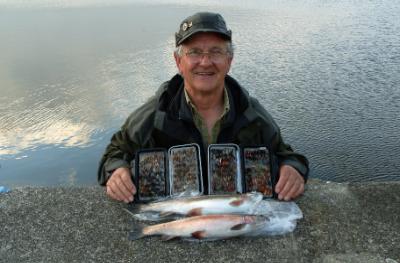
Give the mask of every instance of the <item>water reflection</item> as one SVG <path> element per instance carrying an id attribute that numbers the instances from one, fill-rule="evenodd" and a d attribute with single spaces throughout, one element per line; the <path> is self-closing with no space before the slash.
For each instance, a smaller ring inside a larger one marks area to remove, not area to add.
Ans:
<path id="1" fill-rule="evenodd" d="M 22 85 L 13 85 L 13 89 L 3 98 L 2 107 L 0 134 L 0 155 L 16 155 L 24 151 L 33 149 L 39 145 L 51 145 L 59 147 L 89 147 L 93 142 L 92 134 L 101 132 L 111 123 L 102 123 L 105 117 L 109 119 L 116 118 L 119 123 L 133 110 L 154 94 L 158 84 L 174 73 L 175 69 L 172 58 L 172 47 L 163 52 L 165 45 L 152 50 L 145 50 L 131 54 L 124 54 L 119 57 L 109 58 L 98 66 L 93 74 L 100 77 L 95 90 L 81 90 L 77 83 L 73 85 L 67 83 L 47 84 L 35 89 L 27 89 Z M 165 62 L 160 65 L 162 69 L 153 66 L 153 60 L 161 60 Z M 161 59 L 158 54 L 165 54 Z M 149 76 L 154 76 L 150 81 Z M 171 42 L 167 46 L 173 46 Z M 20 97 L 21 93 L 26 93 Z"/>
<path id="2" fill-rule="evenodd" d="M 223 14 L 234 33 L 236 52 L 231 73 L 265 106 L 278 122 L 287 141 L 309 157 L 312 165 L 312 177 L 338 181 L 393 180 L 399 176 L 400 91 L 398 87 L 400 71 L 399 21 L 396 16 L 400 11 L 399 5 L 391 2 L 317 1 L 249 1 L 244 4 L 237 1 L 210 1 L 160 0 L 149 3 L 135 0 L 119 1 L 38 1 L 3 1 L 0 5 L 0 93 L 0 184 L 19 185 L 72 185 L 95 184 L 97 163 L 111 135 L 132 111 L 153 95 L 160 84 L 175 74 L 176 70 L 172 55 L 174 44 L 173 34 L 181 19 L 198 10 L 214 10 Z"/>
<path id="3" fill-rule="evenodd" d="M 9 132 L 1 130 L 0 133 L 0 144 L 4 146 L 0 150 L 0 155 L 16 155 L 28 149 L 33 149 L 38 145 L 57 145 L 61 147 L 83 147 L 89 145 L 91 137 L 92 129 L 91 129 L 83 124 L 77 124 L 67 120 L 56 120 L 58 121 L 51 120 L 51 123 L 40 123 L 36 126 L 48 126 L 44 128 L 32 127 L 26 129 L 18 128 L 16 129 L 17 133 L 13 132 Z"/>
<path id="4" fill-rule="evenodd" d="M 103 78 L 100 88 L 103 90 L 104 94 L 110 101 L 104 105 L 109 106 L 107 110 L 120 121 L 122 120 L 135 109 L 146 101 L 150 97 L 154 94 L 159 85 L 171 76 L 176 73 L 176 68 L 173 59 L 173 39 L 171 38 L 164 43 L 154 47 L 136 52 L 127 54 L 121 54 L 118 56 L 107 58 L 107 60 L 100 64 L 99 69 L 100 73 Z M 154 61 L 158 62 L 156 65 Z"/>

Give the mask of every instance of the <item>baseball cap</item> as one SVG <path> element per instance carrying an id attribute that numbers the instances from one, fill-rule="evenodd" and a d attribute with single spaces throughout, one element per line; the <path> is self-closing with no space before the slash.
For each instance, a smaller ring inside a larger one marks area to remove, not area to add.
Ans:
<path id="1" fill-rule="evenodd" d="M 220 34 L 223 37 L 228 40 L 231 40 L 232 36 L 232 31 L 227 29 L 225 21 L 221 15 L 217 13 L 205 12 L 199 12 L 183 20 L 180 25 L 179 30 L 175 35 L 176 46 L 178 46 L 195 34 L 201 32 L 212 32 Z"/>

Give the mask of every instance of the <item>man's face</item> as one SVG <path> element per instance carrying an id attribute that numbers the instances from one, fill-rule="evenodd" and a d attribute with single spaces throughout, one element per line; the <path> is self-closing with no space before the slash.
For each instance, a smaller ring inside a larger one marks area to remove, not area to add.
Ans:
<path id="1" fill-rule="evenodd" d="M 180 57 L 175 54 L 175 58 L 178 69 L 184 79 L 185 88 L 187 89 L 189 93 L 196 92 L 208 93 L 223 88 L 225 76 L 229 71 L 232 60 L 232 55 L 226 53 L 227 49 L 227 41 L 222 38 L 217 34 L 213 33 L 198 33 L 185 42 L 182 46 L 183 50 L 182 54 Z M 200 54 L 204 52 L 209 54 Z"/>

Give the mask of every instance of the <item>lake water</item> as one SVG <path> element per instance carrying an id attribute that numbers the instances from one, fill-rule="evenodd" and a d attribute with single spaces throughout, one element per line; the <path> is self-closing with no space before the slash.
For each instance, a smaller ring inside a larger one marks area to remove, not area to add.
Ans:
<path id="1" fill-rule="evenodd" d="M 182 19 L 198 11 L 216 11 L 223 15 L 232 31 L 236 51 L 231 75 L 259 99 L 280 125 L 286 141 L 309 158 L 311 166 L 311 177 L 340 182 L 400 180 L 400 171 L 400 5 L 398 1 L 355 1 L 269 0 L 237 1 L 233 0 L 209 1 L 164 0 L 150 1 L 61 1 L 44 1 L 1 0 L 0 8 L 0 185 L 13 186 L 95 185 L 98 162 L 112 134 L 120 127 L 127 116 L 153 94 L 160 84 L 177 72 L 173 61 L 174 33 Z"/>

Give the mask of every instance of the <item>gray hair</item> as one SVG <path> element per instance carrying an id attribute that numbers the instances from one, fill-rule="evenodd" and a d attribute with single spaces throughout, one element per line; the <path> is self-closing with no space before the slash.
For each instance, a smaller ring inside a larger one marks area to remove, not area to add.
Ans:
<path id="1" fill-rule="evenodd" d="M 227 54 L 228 52 L 232 58 L 234 54 L 234 47 L 232 42 L 230 41 L 226 41 Z M 180 57 L 184 56 L 183 55 L 183 48 L 182 44 L 178 46 L 177 46 L 174 52 L 176 52 L 174 53 Z"/>

